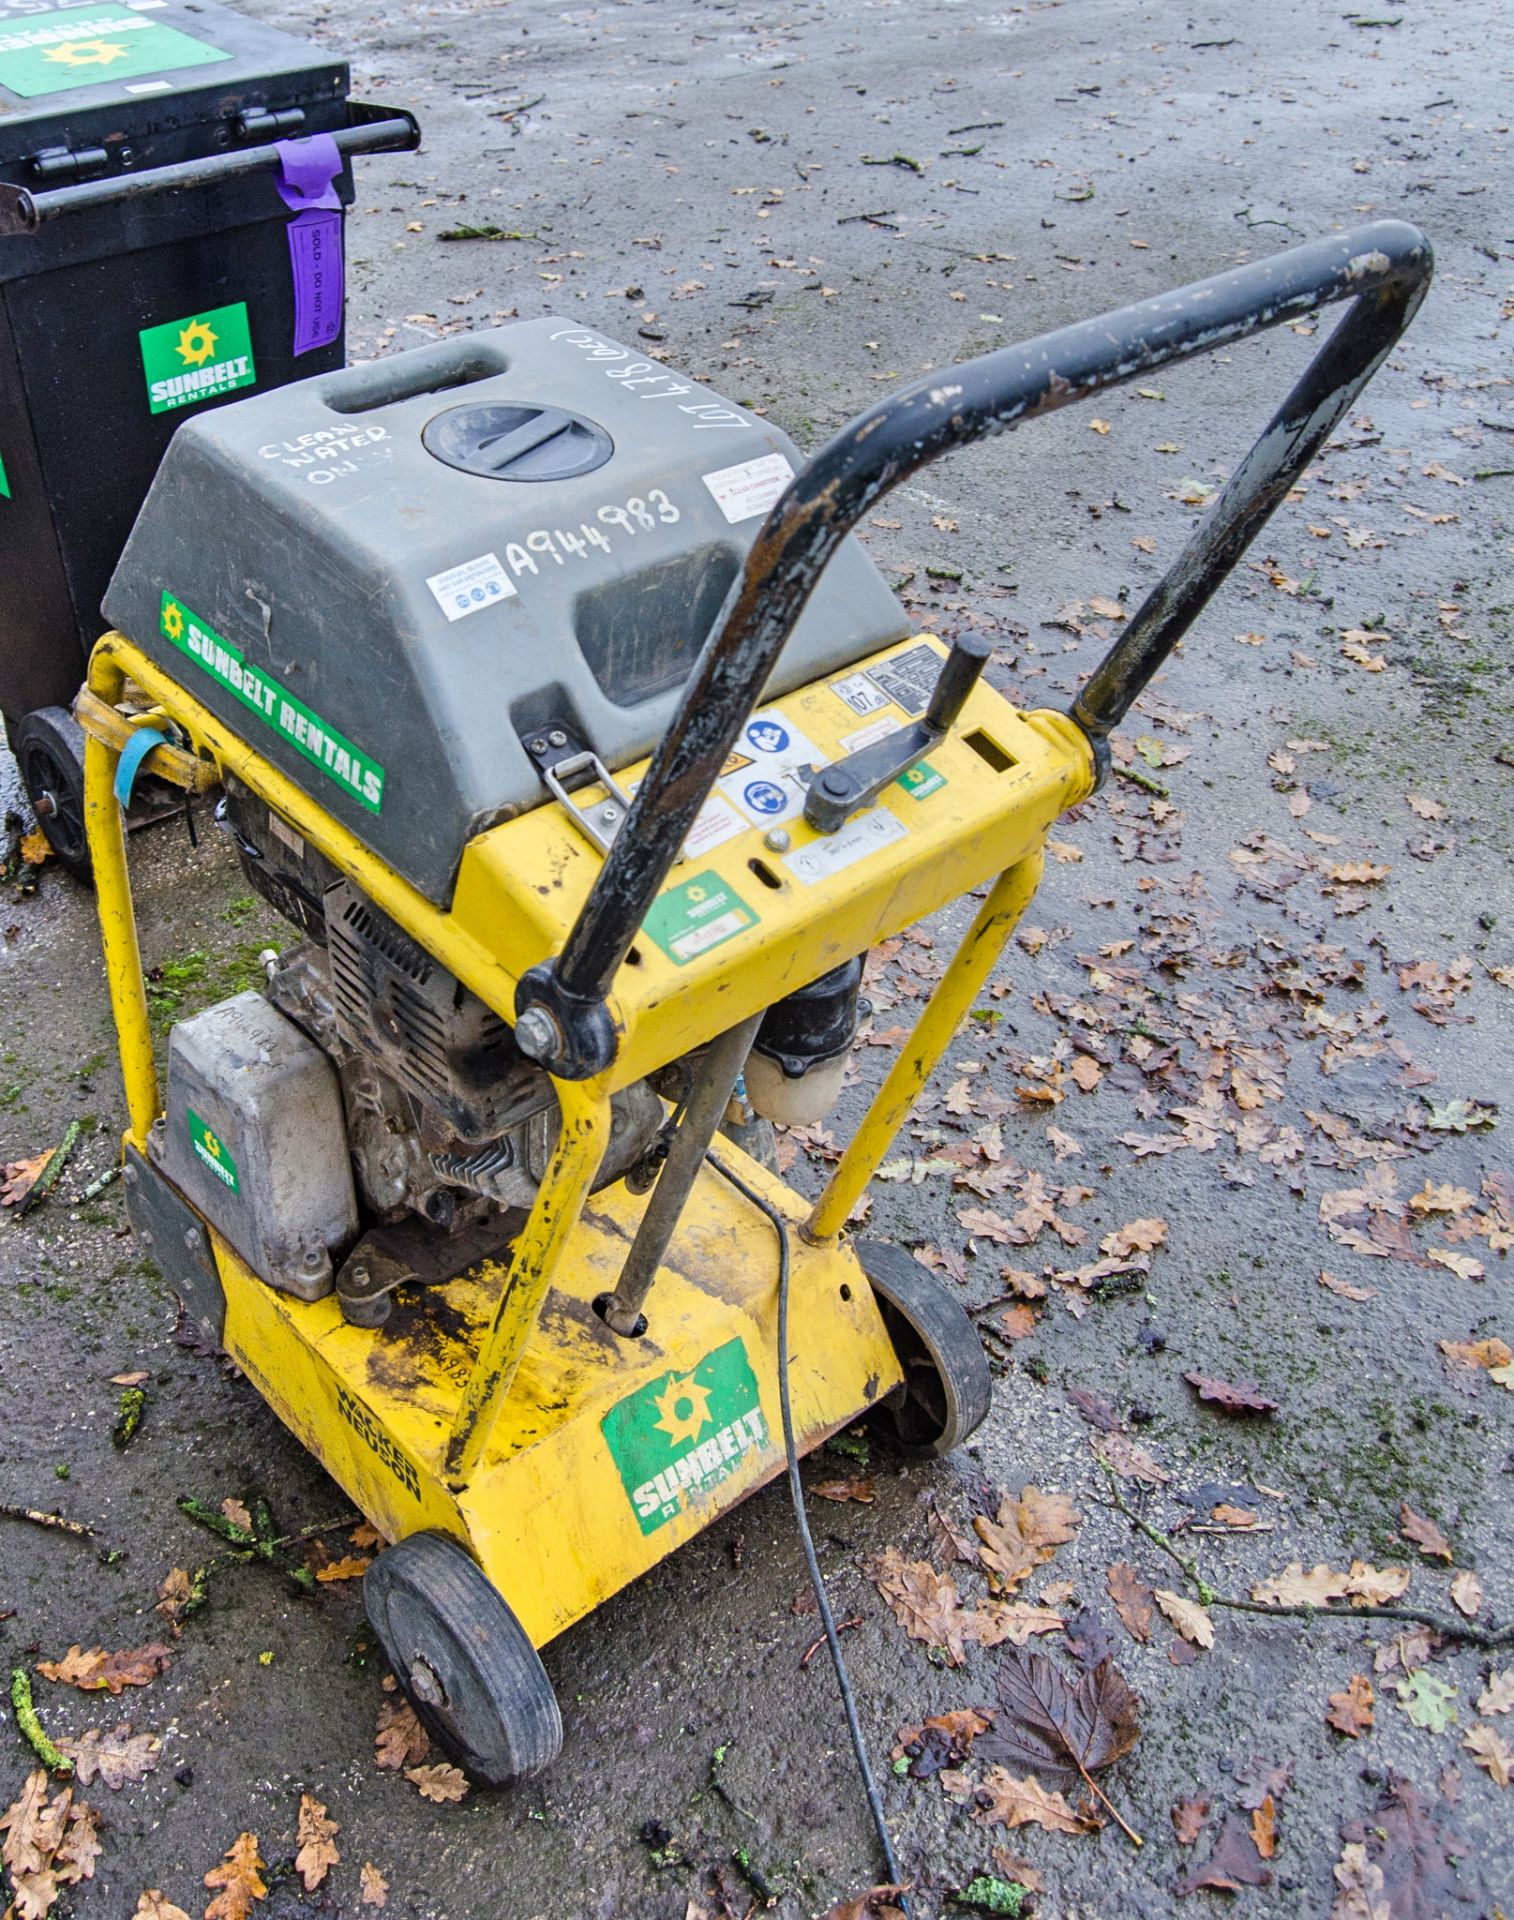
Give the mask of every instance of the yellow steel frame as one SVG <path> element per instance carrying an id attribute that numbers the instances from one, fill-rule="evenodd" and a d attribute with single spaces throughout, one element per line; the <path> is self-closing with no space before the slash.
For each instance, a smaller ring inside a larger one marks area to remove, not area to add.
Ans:
<path id="1" fill-rule="evenodd" d="M 899 1382 L 899 1366 L 843 1228 L 911 1106 L 943 1055 L 1038 883 L 1047 828 L 1094 784 L 1087 742 L 1060 714 L 1020 712 L 982 685 L 931 760 L 939 790 L 922 805 L 903 790 L 881 802 L 898 820 L 887 847 L 812 878 L 772 855 L 756 825 L 686 864 L 712 879 L 761 902 L 751 930 L 685 962 L 641 938 L 615 987 L 620 1056 L 597 1080 L 554 1083 L 562 1117 L 558 1143 L 507 1270 L 463 1277 L 442 1291 L 468 1332 L 443 1358 L 404 1337 L 347 1327 L 333 1299 L 305 1304 L 266 1288 L 219 1235 L 211 1235 L 227 1300 L 227 1347 L 283 1418 L 391 1538 L 432 1525 L 465 1537 L 538 1642 L 559 1631 L 778 1469 L 771 1231 L 716 1170 L 701 1173 L 656 1288 L 654 1338 L 620 1342 L 592 1318 L 593 1295 L 611 1289 L 643 1204 L 618 1186 L 589 1198 L 608 1137 L 612 1093 L 965 892 L 987 883 L 989 894 L 814 1207 L 727 1145 L 719 1151 L 795 1223 L 793 1389 L 801 1445 L 813 1446 Z M 599 856 L 558 807 L 542 806 L 468 843 L 449 911 L 423 897 L 297 783 L 122 635 L 108 633 L 95 648 L 77 711 L 86 732 L 86 819 L 129 1117 L 127 1140 L 143 1154 L 161 1107 L 114 772 L 127 733 L 114 713 L 129 681 L 184 733 L 189 748 L 154 754 L 153 770 L 190 787 L 235 774 L 477 995 L 509 1020 L 520 973 L 557 950 L 597 871 Z M 769 1439 L 732 1466 L 715 1494 L 685 1500 L 667 1524 L 638 1529 L 606 1456 L 601 1423 L 640 1384 L 690 1379 L 703 1358 L 736 1338 L 753 1372 Z M 820 682 L 778 701 L 774 709 L 828 756 L 843 752 L 856 718 Z M 801 821 L 791 823 L 795 853 L 819 839 Z"/>

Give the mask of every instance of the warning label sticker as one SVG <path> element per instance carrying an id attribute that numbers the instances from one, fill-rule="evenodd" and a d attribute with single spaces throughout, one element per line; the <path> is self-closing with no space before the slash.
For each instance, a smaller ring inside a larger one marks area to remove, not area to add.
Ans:
<path id="1" fill-rule="evenodd" d="M 455 622 L 490 604 L 515 596 L 517 589 L 495 554 L 490 552 L 426 578 L 426 584 L 448 621 Z"/>
<path id="2" fill-rule="evenodd" d="M 891 660 L 867 670 L 867 677 L 889 698 L 913 718 L 925 711 L 942 666 L 941 657 L 929 646 L 922 643 Z"/>
<path id="3" fill-rule="evenodd" d="M 782 453 L 773 453 L 702 476 L 704 483 L 720 507 L 727 521 L 733 524 L 766 514 L 795 475 L 789 460 Z"/>
<path id="4" fill-rule="evenodd" d="M 643 930 L 670 960 L 680 966 L 758 924 L 758 916 L 714 871 L 707 870 L 660 895 L 644 919 Z"/>
<path id="5" fill-rule="evenodd" d="M 773 826 L 802 812 L 810 779 L 817 767 L 825 764 L 825 755 L 781 713 L 771 710 L 752 716 L 738 740 L 742 764 L 723 774 L 717 783 L 720 792 L 751 821 L 762 826 Z"/>
<path id="6" fill-rule="evenodd" d="M 878 807 L 851 820 L 838 831 L 784 856 L 785 864 L 804 885 L 814 885 L 908 836 L 909 830 L 887 807 Z"/>
<path id="7" fill-rule="evenodd" d="M 117 4 L 105 4 L 32 15 L 24 24 L 16 22 L 0 26 L 0 86 L 24 99 L 86 86 L 114 83 L 140 76 L 224 61 L 231 55 L 176 29 L 141 18 L 139 9 Z"/>

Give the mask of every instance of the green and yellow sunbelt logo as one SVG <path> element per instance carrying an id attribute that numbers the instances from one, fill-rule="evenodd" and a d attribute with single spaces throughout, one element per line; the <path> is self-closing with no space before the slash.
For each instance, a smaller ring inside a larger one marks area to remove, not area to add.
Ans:
<path id="1" fill-rule="evenodd" d="M 192 406 L 255 384 L 257 379 L 246 303 L 240 302 L 145 329 L 138 335 L 151 413 L 156 414 Z"/>
<path id="2" fill-rule="evenodd" d="M 176 647 L 198 663 L 216 682 L 229 690 L 258 717 L 367 810 L 377 813 L 382 808 L 386 771 L 262 669 L 247 661 L 241 651 L 221 636 L 175 596 L 165 591 L 160 602 L 160 632 Z"/>
<path id="3" fill-rule="evenodd" d="M 750 1454 L 768 1448 L 768 1428 L 759 1403 L 757 1383 L 739 1337 L 710 1354 L 688 1373 L 673 1371 L 645 1385 L 616 1405 L 602 1420 L 602 1431 L 643 1535 L 652 1533 L 742 1466 Z"/>
<path id="4" fill-rule="evenodd" d="M 232 1194 L 239 1194 L 239 1179 L 236 1164 L 229 1150 L 221 1139 L 192 1108 L 186 1108 L 186 1127 L 192 1150 L 197 1157 Z"/>
<path id="5" fill-rule="evenodd" d="M 33 14 L 24 20 L 0 21 L 0 85 L 22 99 L 224 61 L 231 55 L 178 29 L 144 18 L 140 4 L 101 4 Z"/>
<path id="6" fill-rule="evenodd" d="M 2 454 L 0 454 L 0 498 L 11 499 L 11 489 Z"/>

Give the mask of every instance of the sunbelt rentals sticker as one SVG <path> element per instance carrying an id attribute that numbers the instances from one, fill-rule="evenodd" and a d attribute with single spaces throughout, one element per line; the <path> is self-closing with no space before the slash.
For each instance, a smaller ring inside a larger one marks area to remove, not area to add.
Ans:
<path id="1" fill-rule="evenodd" d="M 602 1431 L 643 1535 L 651 1534 L 740 1468 L 752 1453 L 766 1450 L 770 1435 L 759 1401 L 757 1383 L 739 1337 L 714 1351 L 687 1373 L 675 1370 L 650 1382 L 617 1404 L 602 1420 Z"/>
<path id="2" fill-rule="evenodd" d="M 160 607 L 160 632 L 177 648 L 194 660 L 210 677 L 233 694 L 258 717 L 367 810 L 377 813 L 382 809 L 386 771 L 262 669 L 247 660 L 239 649 L 220 635 L 174 595 L 164 591 Z"/>
<path id="3" fill-rule="evenodd" d="M 246 303 L 239 302 L 142 330 L 138 336 L 151 413 L 156 414 L 196 405 L 254 385 L 257 378 Z"/>
<path id="4" fill-rule="evenodd" d="M 191 1148 L 197 1159 L 233 1194 L 239 1194 L 238 1171 L 233 1157 L 223 1141 L 192 1108 L 186 1108 L 186 1125 Z"/>
<path id="5" fill-rule="evenodd" d="M 186 33 L 144 17 L 140 1 L 135 5 L 128 3 L 81 6 L 0 21 L 0 86 L 25 99 L 102 84 L 117 86 L 134 78 L 221 62 L 231 57 L 227 52 Z"/>

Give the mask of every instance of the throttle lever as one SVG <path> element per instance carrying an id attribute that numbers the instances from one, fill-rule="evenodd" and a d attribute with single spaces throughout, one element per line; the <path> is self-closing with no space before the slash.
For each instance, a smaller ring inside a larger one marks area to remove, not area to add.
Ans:
<path id="1" fill-rule="evenodd" d="M 804 812 L 806 823 L 821 833 L 835 833 L 852 814 L 871 804 L 890 782 L 900 777 L 940 741 L 957 720 L 993 649 L 990 640 L 968 631 L 953 638 L 950 652 L 942 665 L 924 715 L 818 771 L 809 785 Z"/>

